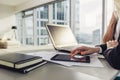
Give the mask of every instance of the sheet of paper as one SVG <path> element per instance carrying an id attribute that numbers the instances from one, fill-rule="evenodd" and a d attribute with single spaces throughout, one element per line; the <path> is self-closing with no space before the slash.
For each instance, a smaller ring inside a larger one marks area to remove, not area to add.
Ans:
<path id="1" fill-rule="evenodd" d="M 75 73 L 75 77 L 76 79 L 74 80 L 102 80 L 98 78 L 90 75 L 79 72 L 77 72 Z"/>
<path id="2" fill-rule="evenodd" d="M 57 61 L 51 60 L 52 57 L 57 54 L 67 54 L 69 53 L 65 53 L 54 51 L 38 51 L 40 52 L 27 53 L 30 55 L 34 55 L 43 57 L 43 59 L 53 62 L 59 64 L 66 66 L 83 66 L 96 67 L 103 67 L 102 63 L 100 62 L 96 54 L 90 56 L 91 58 L 91 62 L 90 63 L 86 63 L 74 62 L 61 61 Z"/>

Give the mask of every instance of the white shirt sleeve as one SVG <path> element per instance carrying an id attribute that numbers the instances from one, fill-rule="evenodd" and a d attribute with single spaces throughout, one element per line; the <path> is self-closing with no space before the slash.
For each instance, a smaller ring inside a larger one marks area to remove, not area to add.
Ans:
<path id="1" fill-rule="evenodd" d="M 102 53 L 102 48 L 101 47 L 97 47 L 100 49 L 99 52 L 100 53 Z"/>

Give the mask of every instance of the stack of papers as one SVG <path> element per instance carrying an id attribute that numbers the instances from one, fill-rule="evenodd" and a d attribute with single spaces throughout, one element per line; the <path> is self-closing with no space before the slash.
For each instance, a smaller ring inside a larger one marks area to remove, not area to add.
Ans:
<path id="1" fill-rule="evenodd" d="M 66 66 L 83 66 L 96 67 L 105 67 L 103 65 L 99 60 L 96 54 L 94 54 L 90 56 L 91 60 L 91 62 L 89 63 L 75 62 L 59 61 L 57 61 L 51 60 L 52 57 L 57 54 L 67 54 L 69 53 L 65 53 L 54 51 L 49 52 L 51 51 L 38 51 L 40 52 L 27 53 L 30 55 L 40 56 L 41 57 L 45 60 L 59 64 Z"/>

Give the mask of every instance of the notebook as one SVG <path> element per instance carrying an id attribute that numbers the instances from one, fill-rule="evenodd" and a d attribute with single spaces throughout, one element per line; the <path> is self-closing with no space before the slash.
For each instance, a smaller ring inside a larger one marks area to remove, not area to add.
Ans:
<path id="1" fill-rule="evenodd" d="M 12 53 L 8 54 L 0 55 L 0 65 L 6 66 L 9 67 L 18 69 L 31 65 L 36 63 L 41 62 L 43 61 L 42 57 L 30 55 L 23 54 L 17 53 Z"/>
<path id="2" fill-rule="evenodd" d="M 51 24 L 47 24 L 46 27 L 47 30 L 53 45 L 56 50 L 64 52 L 68 52 L 69 54 L 69 52 L 79 46 L 78 45 L 78 44 L 76 39 L 72 32 L 70 27 L 65 25 L 59 25 Z"/>
<path id="3" fill-rule="evenodd" d="M 45 60 L 42 61 L 31 65 L 30 65 L 19 69 L 6 66 L 2 65 L 0 65 L 0 69 L 1 68 L 11 71 L 15 72 L 24 73 L 24 74 L 29 72 L 35 69 L 40 67 L 41 66 L 42 66 L 48 62 Z"/>

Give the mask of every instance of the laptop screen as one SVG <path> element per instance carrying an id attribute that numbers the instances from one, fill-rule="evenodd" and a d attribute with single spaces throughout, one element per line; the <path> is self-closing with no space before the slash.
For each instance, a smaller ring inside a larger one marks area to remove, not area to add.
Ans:
<path id="1" fill-rule="evenodd" d="M 56 25 L 50 24 L 52 25 L 49 24 L 46 26 L 49 34 L 54 46 L 56 47 L 60 47 L 72 45 L 76 45 L 77 43 L 77 42 L 70 28 L 70 27 L 62 25 Z"/>

